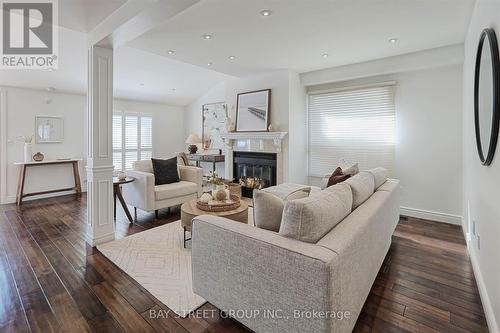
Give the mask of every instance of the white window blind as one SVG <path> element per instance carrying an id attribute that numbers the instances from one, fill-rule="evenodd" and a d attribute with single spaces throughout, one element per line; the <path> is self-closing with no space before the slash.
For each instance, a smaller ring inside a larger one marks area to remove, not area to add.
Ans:
<path id="1" fill-rule="evenodd" d="M 395 118 L 394 85 L 383 85 L 347 90 L 319 93 L 311 93 L 308 100 L 309 166 L 309 177 L 321 177 L 332 172 L 343 160 L 352 163 L 358 163 L 361 170 L 368 169 L 379 166 L 385 167 L 392 173 L 394 166 L 395 132 Z"/>
<path id="2" fill-rule="evenodd" d="M 135 161 L 139 160 L 150 159 L 152 156 L 152 117 L 148 115 L 132 114 L 127 113 L 115 112 L 113 116 L 113 162 L 115 170 L 119 171 L 131 169 Z"/>

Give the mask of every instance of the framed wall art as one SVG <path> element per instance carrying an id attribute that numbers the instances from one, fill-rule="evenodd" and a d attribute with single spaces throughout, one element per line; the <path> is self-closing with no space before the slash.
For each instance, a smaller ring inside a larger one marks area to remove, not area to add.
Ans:
<path id="1" fill-rule="evenodd" d="M 241 93 L 237 94 L 236 122 L 236 132 L 249 132 L 268 131 L 268 129 L 270 118 L 270 107 L 271 89 L 266 89 Z"/>
<path id="2" fill-rule="evenodd" d="M 227 125 L 228 121 L 227 106 L 225 102 L 220 102 L 216 103 L 206 104 L 202 106 L 202 141 L 203 149 L 207 150 L 210 149 L 215 149 L 219 150 L 224 148 L 224 144 L 220 136 L 220 134 L 227 132 Z"/>
<path id="3" fill-rule="evenodd" d="M 62 117 L 44 116 L 35 116 L 35 137 L 36 143 L 59 143 L 63 142 L 64 136 L 64 126 Z"/>

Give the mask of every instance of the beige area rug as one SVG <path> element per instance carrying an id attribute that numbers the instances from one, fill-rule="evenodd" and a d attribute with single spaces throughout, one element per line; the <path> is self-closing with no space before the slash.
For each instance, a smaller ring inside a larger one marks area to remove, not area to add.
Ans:
<path id="1" fill-rule="evenodd" d="M 177 221 L 98 246 L 98 250 L 140 284 L 154 296 L 181 317 L 185 317 L 207 301 L 195 294 L 192 289 L 191 249 L 183 249 L 183 232 L 180 221 Z"/>

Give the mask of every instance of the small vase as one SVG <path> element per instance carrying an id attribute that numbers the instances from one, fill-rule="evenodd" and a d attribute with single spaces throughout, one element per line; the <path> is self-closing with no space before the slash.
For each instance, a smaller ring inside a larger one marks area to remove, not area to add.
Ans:
<path id="1" fill-rule="evenodd" d="M 32 162 L 32 155 L 33 157 L 32 150 L 32 144 L 30 143 L 25 143 L 24 146 L 24 162 Z"/>

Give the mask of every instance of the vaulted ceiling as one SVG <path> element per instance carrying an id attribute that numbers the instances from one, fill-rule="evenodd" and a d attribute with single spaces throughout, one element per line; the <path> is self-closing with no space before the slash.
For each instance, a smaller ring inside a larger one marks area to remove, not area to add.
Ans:
<path id="1" fill-rule="evenodd" d="M 88 36 L 109 22 L 119 12 L 126 28 L 134 24 L 142 28 L 149 22 L 148 30 L 115 49 L 115 96 L 121 98 L 129 98 L 180 105 L 186 105 L 215 85 L 231 76 L 244 76 L 277 69 L 290 69 L 301 72 L 360 62 L 463 42 L 474 4 L 473 0 L 225 0 L 191 0 L 188 7 L 161 20 L 161 13 L 149 10 L 160 3 L 179 2 L 178 0 L 108 0 L 59 0 L 60 44 L 60 68 L 54 72 L 34 71 L 0 71 L 0 85 L 9 85 L 42 88 L 49 86 L 57 89 L 84 93 L 86 89 L 86 53 Z M 262 10 L 269 10 L 270 16 L 261 15 Z M 203 36 L 210 35 L 210 40 Z"/>

